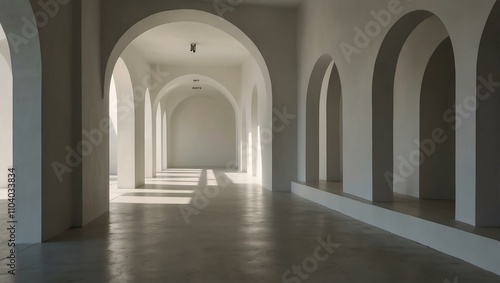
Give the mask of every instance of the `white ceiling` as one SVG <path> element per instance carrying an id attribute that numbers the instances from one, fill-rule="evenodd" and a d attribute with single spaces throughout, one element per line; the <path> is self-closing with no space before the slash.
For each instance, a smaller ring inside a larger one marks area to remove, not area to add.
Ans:
<path id="1" fill-rule="evenodd" d="M 148 31 L 138 37 L 131 43 L 145 58 L 148 62 L 153 64 L 201 66 L 228 66 L 241 65 L 251 56 L 247 49 L 238 41 L 224 32 L 205 24 L 189 22 L 179 22 L 159 26 Z M 197 52 L 193 54 L 190 50 L 190 43 L 197 43 Z"/>
<path id="2" fill-rule="evenodd" d="M 161 92 L 159 97 L 157 97 L 155 103 L 159 101 L 159 99 L 163 99 L 165 95 L 181 94 L 185 96 L 198 95 L 224 94 L 224 90 L 215 85 L 211 80 L 203 76 L 191 74 L 176 79 L 168 88 Z"/>

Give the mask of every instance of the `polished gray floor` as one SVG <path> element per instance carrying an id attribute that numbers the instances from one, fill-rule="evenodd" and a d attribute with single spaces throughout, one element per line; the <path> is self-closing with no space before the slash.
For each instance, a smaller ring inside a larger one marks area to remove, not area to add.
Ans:
<path id="1" fill-rule="evenodd" d="M 239 174 L 213 170 L 193 170 L 181 169 L 164 173 L 136 191 L 111 189 L 111 212 L 82 229 L 70 230 L 50 242 L 26 247 L 18 254 L 18 274 L 14 277 L 6 275 L 5 260 L 0 263 L 0 282 L 142 282 L 206 282 L 210 283 L 235 282 L 308 282 L 312 283 L 347 282 L 427 282 L 500 282 L 500 277 L 456 259 L 347 217 L 290 194 L 269 192 L 251 183 L 251 179 Z M 6 254 L 5 233 L 2 228 L 0 253 Z M 294 274 L 293 265 L 301 267 L 299 271 Z M 332 245 L 321 244 L 330 240 Z M 7 205 L 3 201 L 0 210 Z"/>

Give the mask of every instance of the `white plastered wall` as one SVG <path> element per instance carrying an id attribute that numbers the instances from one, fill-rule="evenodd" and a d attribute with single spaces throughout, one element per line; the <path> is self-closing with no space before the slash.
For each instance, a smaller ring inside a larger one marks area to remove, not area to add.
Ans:
<path id="1" fill-rule="evenodd" d="M 184 93 L 174 93 L 168 103 L 171 109 L 167 110 L 168 127 L 168 131 L 167 135 L 170 136 L 170 149 L 168 153 L 170 166 L 176 167 L 226 167 L 229 162 L 236 162 L 236 121 L 235 112 L 232 106 L 223 95 L 217 92 L 207 92 L 205 91 L 201 94 L 195 94 L 191 95 Z M 180 101 L 176 102 L 173 101 L 175 96 L 180 96 Z"/>
<path id="2" fill-rule="evenodd" d="M 488 16 L 495 1 L 490 0 L 478 2 L 463 0 L 454 1 L 450 0 L 438 1 L 425 0 L 419 1 L 377 1 L 306 0 L 301 8 L 299 19 L 299 106 L 298 151 L 299 180 L 305 180 L 305 104 L 309 77 L 318 58 L 324 54 L 330 54 L 338 66 L 343 88 L 344 154 L 344 192 L 370 200 L 372 199 L 372 81 L 375 62 L 381 44 L 390 27 L 402 16 L 416 10 L 428 10 L 440 18 L 450 35 L 454 47 L 457 73 L 457 103 L 462 102 L 468 96 L 476 93 L 476 64 L 480 39 Z M 471 224 L 475 224 L 475 135 L 476 127 L 474 114 L 457 129 L 456 184 L 456 216 L 458 220 Z M 355 27 L 364 29 L 365 25 L 375 20 L 372 13 L 387 10 L 389 4 L 398 4 L 401 9 L 401 13 L 393 14 L 389 25 L 381 28 L 380 33 L 369 39 L 369 43 L 347 59 L 340 47 L 342 43 L 354 44 L 356 34 Z M 337 27 L 333 33 L 330 27 Z"/>

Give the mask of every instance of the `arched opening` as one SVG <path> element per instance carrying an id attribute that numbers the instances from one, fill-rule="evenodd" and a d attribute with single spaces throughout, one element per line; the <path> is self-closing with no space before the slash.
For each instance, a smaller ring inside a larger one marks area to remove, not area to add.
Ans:
<path id="1" fill-rule="evenodd" d="M 394 192 L 419 198 L 453 200 L 455 196 L 455 139 L 454 124 L 443 117 L 454 117 L 453 105 L 455 104 L 455 71 L 454 54 L 449 35 L 444 25 L 438 17 L 426 11 L 415 11 L 404 16 L 391 28 L 383 42 L 377 57 L 374 74 L 372 103 L 373 107 L 373 192 L 372 197 L 374 201 L 392 201 Z"/>
<path id="2" fill-rule="evenodd" d="M 496 227 L 500 226 L 500 121 L 500 84 L 498 83 L 500 80 L 500 1 L 497 1 L 492 10 L 485 27 L 480 44 L 477 68 L 477 86 L 476 99 L 477 105 L 476 120 L 476 201 L 475 205 L 477 226 L 487 226 Z M 473 105 L 475 101 L 465 101 L 464 104 Z"/>
<path id="3" fill-rule="evenodd" d="M 420 154 L 420 169 L 419 180 L 420 198 L 426 199 L 455 200 L 455 135 L 454 124 L 442 118 L 444 114 L 450 117 L 455 118 L 455 113 L 454 109 L 455 103 L 455 61 L 452 44 L 449 36 L 437 47 L 428 64 L 423 79 L 420 102 L 420 147 L 422 151 Z"/>
<path id="4" fill-rule="evenodd" d="M 155 174 L 154 175 L 153 168 L 153 123 L 152 104 L 150 96 L 149 90 L 147 90 L 145 98 L 145 136 L 144 134 L 145 140 L 145 178 L 153 178 Z"/>
<path id="5" fill-rule="evenodd" d="M 328 55 L 323 55 L 317 62 L 312 72 L 308 87 L 306 107 L 306 162 L 305 166 L 306 174 L 306 182 L 316 182 L 320 180 L 332 182 L 342 182 L 343 177 L 342 162 L 342 112 L 341 97 L 342 93 L 339 73 L 337 67 L 332 58 Z"/>
<path id="6" fill-rule="evenodd" d="M 327 105 L 328 101 L 328 97 L 327 93 L 329 84 L 329 78 L 331 74 L 333 66 L 333 60 L 326 71 L 321 90 L 319 106 L 319 180 L 327 181 L 327 159 L 328 161 L 327 154 L 328 143 L 327 138 L 327 127 L 328 125 L 327 120 L 328 107 Z"/>
<path id="7" fill-rule="evenodd" d="M 10 74 L 12 78 L 11 85 L 12 100 L 11 105 L 12 125 L 12 160 L 10 165 L 14 165 L 16 173 L 15 188 L 24 188 L 16 191 L 16 218 L 17 222 L 16 237 L 16 243 L 39 243 L 43 240 L 42 221 L 42 213 L 44 208 L 42 204 L 42 115 L 42 77 L 40 45 L 38 31 L 34 30 L 27 39 L 24 30 L 27 21 L 36 23 L 30 1 L 24 0 L 10 0 L 0 2 L 0 24 L 6 37 L 1 42 L 0 49 L 3 57 L 11 67 Z M 6 78 L 2 75 L 2 87 L 7 87 L 4 83 Z M 10 94 L 2 92 L 2 99 Z M 6 125 L 11 123 L 2 120 L 2 125 Z M 3 120 L 9 117 L 2 117 Z M 8 161 L 8 156 L 1 156 L 7 158 Z"/>
<path id="8" fill-rule="evenodd" d="M 116 89 L 116 84 L 114 78 L 112 78 L 110 87 L 109 100 L 109 108 L 110 120 L 109 137 L 110 173 L 110 177 L 112 181 L 117 181 L 118 169 L 118 105 Z"/>
<path id="9" fill-rule="evenodd" d="M 163 169 L 175 167 L 173 159 L 173 155 L 176 150 L 172 148 L 173 139 L 177 138 L 172 132 L 172 116 L 175 109 L 179 105 L 186 99 L 193 96 L 213 96 L 219 101 L 224 101 L 230 106 L 232 115 L 235 125 L 236 132 L 230 129 L 233 136 L 227 140 L 221 138 L 221 145 L 226 142 L 236 140 L 237 143 L 228 148 L 233 152 L 230 159 L 226 160 L 225 164 L 216 166 L 217 167 L 224 167 L 229 170 L 238 169 L 233 167 L 238 161 L 238 155 L 241 153 L 237 145 L 240 137 L 238 133 L 241 127 L 240 123 L 241 119 L 235 98 L 227 88 L 219 82 L 203 75 L 195 74 L 187 74 L 172 79 L 165 84 L 158 87 L 156 98 L 154 100 L 153 105 L 157 105 L 158 109 L 163 109 L 164 116 L 162 124 L 163 146 L 165 149 L 162 159 L 164 160 Z M 191 111 L 193 115 L 206 111 L 199 109 Z M 193 90 L 192 84 L 196 80 L 196 86 Z M 220 136 L 231 136 L 224 133 Z M 193 129 L 187 129 L 189 132 Z"/>
<path id="10" fill-rule="evenodd" d="M 162 117 L 163 115 L 162 122 L 162 132 L 161 130 L 162 136 L 162 171 L 167 170 L 169 167 L 169 159 L 167 158 L 171 157 L 168 155 L 169 147 L 170 144 L 168 138 L 169 140 L 170 135 L 168 135 L 168 125 L 167 116 L 166 112 L 163 112 Z"/>
<path id="11" fill-rule="evenodd" d="M 270 76 L 263 58 L 256 46 L 243 32 L 227 21 L 220 21 L 220 18 L 212 14 L 200 11 L 190 10 L 177 10 L 175 11 L 168 11 L 156 14 L 142 20 L 136 24 L 125 33 L 117 43 L 111 52 L 106 68 L 105 85 L 109 85 L 110 79 L 111 67 L 128 45 L 133 41 L 143 34 L 154 29 L 171 24 L 184 23 L 193 23 L 206 25 L 223 33 L 235 40 L 245 48 L 257 71 L 257 75 L 252 77 L 259 86 L 259 118 L 260 124 L 270 124 L 272 113 L 272 92 Z M 261 161 L 262 183 L 264 187 L 272 189 L 272 138 L 265 141 L 259 141 L 262 143 L 267 142 L 267 146 L 259 145 L 263 150 Z M 236 136 L 241 136 L 241 122 L 238 104 L 236 104 L 237 113 L 236 117 L 238 129 Z M 227 163 L 233 165 L 227 166 L 234 170 L 234 164 L 240 164 L 240 154 L 236 154 L 236 160 Z M 168 116 L 163 118 L 163 127 L 168 128 L 170 123 Z M 161 95 L 156 95 L 154 100 L 153 107 L 157 106 Z M 167 142 L 168 143 L 161 145 L 168 148 L 171 144 Z M 166 84 L 174 79 L 169 78 L 165 80 Z M 165 155 L 168 150 L 164 150 L 161 152 Z M 269 133 L 272 133 L 272 129 L 267 129 Z M 163 162 L 165 163 L 167 159 L 163 157 Z M 165 130 L 162 135 L 167 135 Z M 164 142 L 168 140 L 164 137 Z M 238 151 L 238 147 L 236 147 L 235 151 Z M 164 169 L 166 164 L 162 164 Z M 170 161 L 171 156 L 167 157 Z M 169 134 L 168 141 L 171 138 Z"/>
<path id="12" fill-rule="evenodd" d="M 250 119 L 251 123 L 251 130 L 249 133 L 250 140 L 251 164 L 251 175 L 255 177 L 259 177 L 259 157 L 260 153 L 259 150 L 260 130 L 258 118 L 259 117 L 258 112 L 258 94 L 255 86 L 251 98 L 251 115 Z"/>
<path id="13" fill-rule="evenodd" d="M 246 103 L 244 102 L 241 107 L 240 119 L 241 123 L 241 133 L 239 141 L 240 168 L 240 172 L 249 172 L 249 152 L 250 148 L 249 143 L 249 134 L 250 132 L 248 122 L 247 112 L 248 112 Z"/>
<path id="14" fill-rule="evenodd" d="M 116 118 L 111 117 L 111 120 L 115 119 L 116 137 L 116 144 L 110 145 L 110 160 L 114 154 L 111 150 L 116 151 L 116 168 L 118 188 L 136 188 L 135 160 L 135 107 L 133 87 L 129 71 L 124 61 L 120 58 L 116 63 L 113 73 L 112 79 L 115 83 L 110 85 L 109 95 L 110 99 L 110 114 L 113 115 L 116 113 Z M 109 141 L 112 142 L 112 137 Z"/>
<path id="15" fill-rule="evenodd" d="M 325 75 L 321 92 L 319 114 L 320 118 L 319 141 L 319 146 L 320 172 L 319 179 L 324 181 L 333 182 L 343 182 L 342 149 L 342 93 L 339 74 L 336 64 L 332 61 Z"/>
<path id="16" fill-rule="evenodd" d="M 329 55 L 324 55 L 319 58 L 314 67 L 309 81 L 306 105 L 306 137 L 305 171 L 305 182 L 315 182 L 319 180 L 319 145 L 319 113 L 321 94 L 322 88 L 324 84 L 325 75 L 333 60 Z"/>
<path id="17" fill-rule="evenodd" d="M 161 172 L 163 171 L 162 164 L 162 125 L 161 106 L 159 103 L 156 109 L 156 120 L 155 127 L 156 129 L 155 134 L 156 142 L 155 147 L 156 169 L 156 173 Z"/>

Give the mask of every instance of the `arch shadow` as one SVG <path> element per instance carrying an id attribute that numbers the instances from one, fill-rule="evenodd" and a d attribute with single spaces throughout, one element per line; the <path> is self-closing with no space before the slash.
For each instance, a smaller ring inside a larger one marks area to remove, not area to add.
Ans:
<path id="1" fill-rule="evenodd" d="M 395 98 L 395 80 L 398 68 L 398 63 L 403 50 L 410 37 L 421 24 L 435 15 L 429 11 L 417 10 L 405 15 L 395 23 L 386 36 L 381 46 L 376 60 L 373 78 L 372 93 L 372 152 L 373 156 L 372 163 L 372 201 L 392 201 L 394 192 L 394 182 L 402 182 L 402 177 L 401 167 L 395 170 L 394 165 L 395 161 L 394 150 L 395 146 L 394 142 L 395 136 L 394 132 Z M 436 102 L 436 96 L 430 97 L 435 90 L 429 91 L 437 82 L 430 79 L 431 68 L 436 67 L 436 56 L 430 56 L 436 54 L 436 50 L 430 50 L 434 52 L 429 54 L 426 64 L 426 72 L 421 74 L 422 80 L 418 94 L 419 99 L 415 102 L 420 104 L 419 108 L 423 111 L 431 109 L 429 105 Z M 416 121 L 423 126 L 419 128 L 420 136 L 416 142 L 418 155 L 414 164 L 410 164 L 410 171 L 417 171 L 423 168 L 432 168 L 431 164 L 438 164 L 440 159 L 435 156 L 433 162 L 429 161 L 423 166 L 423 157 L 419 149 L 422 145 L 423 139 L 429 130 L 438 127 L 439 123 L 435 119 L 443 120 L 437 117 L 440 111 L 445 111 L 446 107 L 442 109 L 435 109 L 438 114 L 429 119 L 421 119 Z M 444 40 L 440 38 L 435 47 L 448 56 L 451 49 L 452 62 L 454 63 L 452 44 L 446 45 L 437 44 Z M 435 180 L 437 179 L 427 175 L 418 175 L 421 181 Z M 406 160 L 415 160 L 414 156 L 400 156 Z M 447 90 L 443 100 L 448 101 L 449 94 Z M 428 173 L 436 175 L 432 170 L 423 170 Z M 444 27 L 443 23 L 436 17 L 438 23 Z M 444 88 L 449 88 L 449 82 L 447 81 Z M 437 46 L 444 46 L 449 48 L 441 48 Z M 454 64 L 452 74 L 454 79 Z M 454 175 L 454 164 L 452 171 Z"/>
<path id="2" fill-rule="evenodd" d="M 500 227 L 500 106 L 500 65 L 500 1 L 497 1 L 493 7 L 488 19 L 481 39 L 478 58 L 477 69 L 477 85 L 476 98 L 477 102 L 476 127 L 476 226 Z"/>
<path id="3" fill-rule="evenodd" d="M 327 105 L 323 105 L 326 109 L 325 117 L 321 117 L 326 120 L 326 131 L 325 136 L 326 142 L 324 155 L 326 155 L 325 159 L 326 181 L 331 181 L 338 182 L 342 181 L 342 149 L 341 151 L 342 137 L 341 116 L 342 110 L 341 99 L 342 91 L 339 72 L 331 56 L 325 54 L 318 59 L 314 67 L 310 78 L 307 92 L 306 109 L 306 139 L 305 174 L 306 182 L 317 182 L 320 178 L 320 112 L 320 108 L 323 94 L 323 101 Z M 325 83 L 329 86 L 324 89 Z"/>

